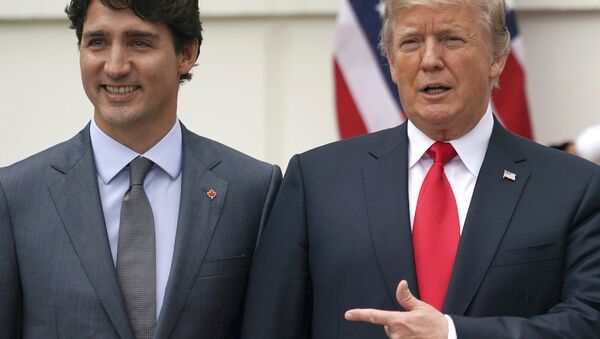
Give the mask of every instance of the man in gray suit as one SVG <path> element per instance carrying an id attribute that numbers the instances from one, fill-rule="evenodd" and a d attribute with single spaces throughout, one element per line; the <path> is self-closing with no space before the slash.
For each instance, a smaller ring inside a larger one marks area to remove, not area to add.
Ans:
<path id="1" fill-rule="evenodd" d="M 186 129 L 177 119 L 177 100 L 180 83 L 191 78 L 190 71 L 197 59 L 202 39 L 197 0 L 162 0 L 149 3 L 120 0 L 72 0 L 66 10 L 79 42 L 82 80 L 86 94 L 94 106 L 93 120 L 81 132 L 71 139 L 0 171 L 0 338 L 237 338 L 239 334 L 249 262 L 259 233 L 281 179 L 280 168 L 256 160 L 218 143 L 196 135 Z"/>

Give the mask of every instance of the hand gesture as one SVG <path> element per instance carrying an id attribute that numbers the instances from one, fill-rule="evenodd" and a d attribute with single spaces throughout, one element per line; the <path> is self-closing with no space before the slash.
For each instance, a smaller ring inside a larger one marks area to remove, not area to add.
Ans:
<path id="1" fill-rule="evenodd" d="M 374 324 L 383 325 L 387 336 L 392 339 L 406 339 L 410 338 L 429 339 L 448 339 L 448 323 L 446 317 L 440 312 L 430 305 L 423 302 L 413 296 L 408 287 L 407 282 L 403 280 L 399 284 L 396 293 L 396 297 L 399 304 L 406 310 L 405 312 L 393 311 L 386 311 L 374 309 L 353 309 L 346 312 L 345 315 L 346 320 L 353 321 L 368 322 Z"/>

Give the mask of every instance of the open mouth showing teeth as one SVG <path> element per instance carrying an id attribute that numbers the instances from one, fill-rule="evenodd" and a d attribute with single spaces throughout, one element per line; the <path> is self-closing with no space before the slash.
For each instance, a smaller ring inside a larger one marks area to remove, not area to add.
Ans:
<path id="1" fill-rule="evenodd" d="M 446 92 L 450 90 L 450 88 L 448 87 L 438 86 L 434 86 L 432 87 L 426 87 L 423 91 L 428 94 L 432 95 L 445 93 Z"/>
<path id="2" fill-rule="evenodd" d="M 109 86 L 107 85 L 103 87 L 110 93 L 113 94 L 121 94 L 121 95 L 125 94 L 129 94 L 133 92 L 140 87 L 138 86 Z"/>

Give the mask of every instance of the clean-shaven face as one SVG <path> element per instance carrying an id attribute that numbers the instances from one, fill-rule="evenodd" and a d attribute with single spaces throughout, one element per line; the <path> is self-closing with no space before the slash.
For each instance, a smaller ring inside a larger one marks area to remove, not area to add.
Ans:
<path id="1" fill-rule="evenodd" d="M 150 126 L 154 124 L 172 125 L 176 118 L 177 98 L 180 74 L 187 72 L 193 66 L 184 61 L 181 53 L 176 52 L 172 35 L 167 26 L 142 20 L 129 9 L 114 10 L 102 5 L 100 1 L 94 0 L 89 7 L 84 24 L 80 52 L 80 66 L 84 89 L 94 108 L 94 118 L 99 127 L 110 136 L 113 131 L 121 131 L 142 126 Z"/>
<path id="2" fill-rule="evenodd" d="M 494 58 L 490 47 L 488 34 L 481 25 L 479 18 L 479 9 L 474 5 L 464 5 L 412 6 L 400 12 L 394 19 L 392 39 L 388 54 L 388 60 L 393 80 L 397 84 L 402 104 L 407 116 L 416 127 L 435 140 L 452 140 L 464 135 L 474 127 L 485 113 L 489 100 L 492 80 L 500 75 L 506 58 Z"/>

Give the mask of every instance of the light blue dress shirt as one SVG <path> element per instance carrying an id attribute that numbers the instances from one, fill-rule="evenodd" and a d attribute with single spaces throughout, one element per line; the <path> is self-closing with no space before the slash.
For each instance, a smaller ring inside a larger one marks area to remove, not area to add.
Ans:
<path id="1" fill-rule="evenodd" d="M 182 140 L 182 133 L 179 121 L 177 121 L 165 137 L 144 154 L 139 154 L 116 141 L 101 131 L 92 118 L 90 129 L 91 141 L 97 172 L 99 190 L 113 261 L 116 266 L 121 204 L 129 185 L 129 170 L 127 166 L 132 160 L 140 155 L 149 159 L 155 164 L 147 175 L 144 182 L 144 188 L 150 202 L 154 214 L 156 246 L 156 313 L 158 318 L 162 306 L 173 257 L 181 192 Z"/>

